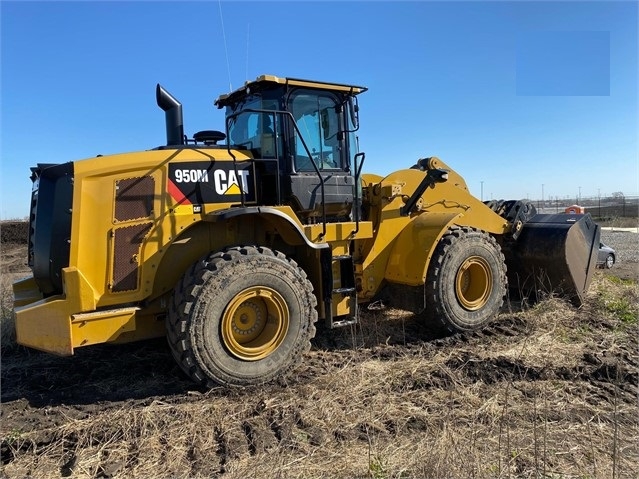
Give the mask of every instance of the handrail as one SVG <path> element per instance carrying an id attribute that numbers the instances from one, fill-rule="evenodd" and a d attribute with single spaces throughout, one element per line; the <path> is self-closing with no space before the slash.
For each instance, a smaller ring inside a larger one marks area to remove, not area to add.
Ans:
<path id="1" fill-rule="evenodd" d="M 356 228 L 352 232 L 353 235 L 356 235 L 359 231 L 359 223 L 361 210 L 361 206 L 359 204 L 359 188 L 358 188 L 361 176 L 361 172 L 365 158 L 365 152 L 359 152 L 355 154 L 353 161 L 354 161 L 355 173 L 354 183 L 355 191 L 355 204 L 356 208 L 355 210 Z M 357 161 L 358 157 L 362 157 L 358 167 Z"/>
<path id="2" fill-rule="evenodd" d="M 270 110 L 259 110 L 248 109 L 229 115 L 226 119 L 225 124 L 227 140 L 227 152 L 233 159 L 236 177 L 238 176 L 237 165 L 237 160 L 231 149 L 231 144 L 229 140 L 229 124 L 231 119 L 236 117 L 243 113 L 247 112 L 270 113 L 274 112 Z M 278 142 L 274 140 L 275 152 L 275 158 L 252 158 L 251 161 L 255 162 L 256 160 L 263 161 L 275 161 L 278 174 L 276 177 L 276 191 L 278 202 L 281 198 L 281 194 L 280 177 L 279 173 L 280 169 L 279 164 L 279 159 Z M 245 197 L 243 189 L 240 187 L 241 195 L 241 206 L 245 207 Z M 277 118 L 275 120 L 274 128 L 277 128 Z"/>
<path id="3" fill-rule="evenodd" d="M 294 128 L 300 139 L 320 182 L 323 223 L 322 233 L 320 235 L 321 238 L 325 237 L 327 229 L 325 193 L 325 181 L 309 149 L 291 112 L 276 110 L 252 109 L 245 109 L 227 116 L 225 124 L 227 137 L 227 150 L 229 154 L 233 159 L 236 177 L 238 173 L 237 172 L 236 157 L 232 154 L 229 132 L 229 124 L 231 119 L 248 112 L 274 114 L 275 116 L 275 131 L 277 131 L 277 117 L 285 115 L 289 117 Z M 281 198 L 280 183 L 280 176 L 278 142 L 275 140 L 275 153 L 278 171 L 277 180 L 277 191 L 278 199 Z M 241 201 L 243 207 L 244 205 L 244 194 L 241 187 Z M 261 160 L 272 161 L 272 159 L 266 159 L 262 158 Z"/>

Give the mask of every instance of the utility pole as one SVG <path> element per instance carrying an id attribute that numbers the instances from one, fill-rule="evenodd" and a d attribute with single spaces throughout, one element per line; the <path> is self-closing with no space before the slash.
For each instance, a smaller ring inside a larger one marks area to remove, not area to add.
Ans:
<path id="1" fill-rule="evenodd" d="M 600 220 L 601 218 L 601 201 L 600 188 L 598 188 L 598 216 Z"/>
<path id="2" fill-rule="evenodd" d="M 481 200 L 483 203 L 483 185 L 484 181 L 482 181 L 484 180 L 480 181 L 481 185 Z"/>

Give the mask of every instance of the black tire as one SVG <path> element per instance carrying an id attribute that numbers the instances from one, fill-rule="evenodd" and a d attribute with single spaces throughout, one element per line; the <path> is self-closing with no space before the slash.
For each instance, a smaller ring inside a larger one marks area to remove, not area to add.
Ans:
<path id="1" fill-rule="evenodd" d="M 303 354 L 310 349 L 310 340 L 314 337 L 317 314 L 315 307 L 317 303 L 313 288 L 304 271 L 293 261 L 280 252 L 263 247 L 230 247 L 200 260 L 187 271 L 175 289 L 167 318 L 168 341 L 174 357 L 182 369 L 197 383 L 209 388 L 219 384 L 229 386 L 247 386 L 261 384 L 287 374 L 299 364 Z"/>
<path id="2" fill-rule="evenodd" d="M 613 266 L 615 262 L 615 259 L 613 254 L 608 254 L 605 261 L 603 265 L 603 267 L 607 269 L 611 269 Z"/>
<path id="3" fill-rule="evenodd" d="M 427 304 L 426 317 L 435 321 L 451 332 L 476 330 L 482 328 L 498 314 L 503 304 L 507 286 L 505 258 L 495 239 L 486 233 L 467 227 L 454 227 L 442 238 L 436 247 L 430 263 L 425 287 Z"/>

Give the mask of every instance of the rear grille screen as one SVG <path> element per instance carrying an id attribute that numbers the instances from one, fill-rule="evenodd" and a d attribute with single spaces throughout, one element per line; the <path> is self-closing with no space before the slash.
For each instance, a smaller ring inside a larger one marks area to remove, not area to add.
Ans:
<path id="1" fill-rule="evenodd" d="M 140 249 L 145 237 L 152 227 L 152 222 L 123 227 L 115 229 L 114 240 L 113 284 L 112 289 L 113 292 L 131 291 L 138 288 L 138 280 Z"/>
<path id="2" fill-rule="evenodd" d="M 149 176 L 126 179 L 116 181 L 115 186 L 115 220 L 119 222 L 147 218 L 151 215 L 153 210 L 154 186 L 154 178 Z"/>

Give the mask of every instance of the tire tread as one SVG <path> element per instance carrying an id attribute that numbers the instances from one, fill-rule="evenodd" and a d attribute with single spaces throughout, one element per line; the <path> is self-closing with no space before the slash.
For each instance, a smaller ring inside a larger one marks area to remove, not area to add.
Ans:
<path id="1" fill-rule="evenodd" d="M 311 349 L 311 339 L 316 335 L 317 301 L 312 285 L 305 272 L 295 261 L 279 251 L 263 246 L 254 246 L 250 245 L 229 247 L 221 251 L 212 253 L 200 259 L 189 268 L 175 287 L 171 300 L 166 321 L 167 338 L 173 357 L 187 375 L 202 387 L 211 388 L 221 384 L 228 386 L 249 386 L 260 381 L 231 381 L 220 378 L 210 378 L 199 364 L 190 332 L 192 324 L 191 314 L 198 299 L 206 289 L 209 282 L 215 281 L 215 274 L 236 261 L 253 258 L 268 257 L 282 262 L 296 277 L 302 298 L 306 302 L 305 309 L 310 313 L 310 319 L 301 321 L 300 337 L 289 357 L 289 362 L 278 372 L 277 377 L 286 376 L 301 363 L 303 355 Z"/>

